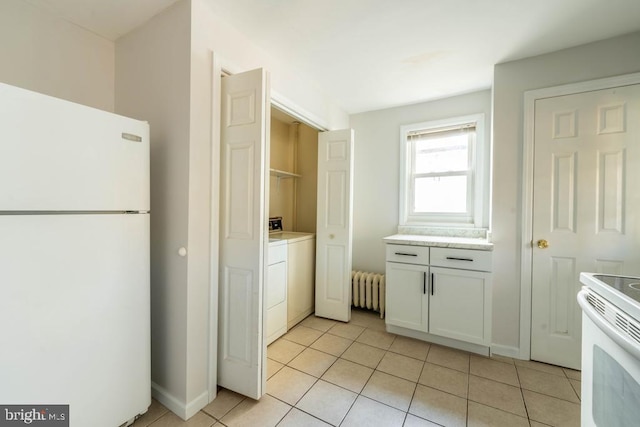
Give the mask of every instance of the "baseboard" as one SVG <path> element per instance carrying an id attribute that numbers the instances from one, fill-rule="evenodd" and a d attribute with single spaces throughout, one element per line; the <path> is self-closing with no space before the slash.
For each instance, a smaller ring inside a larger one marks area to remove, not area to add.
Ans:
<path id="1" fill-rule="evenodd" d="M 515 347 L 495 344 L 491 344 L 490 351 L 492 356 L 493 354 L 517 359 L 521 359 L 520 350 L 518 347 Z"/>
<path id="2" fill-rule="evenodd" d="M 290 319 L 288 319 L 287 326 L 288 329 L 291 329 L 303 320 L 310 315 L 314 313 L 314 307 L 312 307 L 307 310 L 306 310 L 294 318 Z"/>
<path id="3" fill-rule="evenodd" d="M 207 390 L 204 390 L 199 396 L 188 403 L 186 407 L 186 413 L 187 417 L 185 420 L 191 417 L 197 413 L 206 406 L 209 402 L 209 394 Z"/>
<path id="4" fill-rule="evenodd" d="M 208 391 L 205 391 L 195 399 L 186 404 L 182 402 L 171 394 L 168 390 L 157 384 L 152 381 L 152 396 L 162 404 L 182 419 L 186 421 L 207 405 L 209 402 L 209 396 Z"/>
<path id="5" fill-rule="evenodd" d="M 489 355 L 490 348 L 486 346 L 460 341 L 418 331 L 392 325 L 386 324 L 386 330 L 387 332 L 409 337 L 436 344 L 453 348 L 486 356 Z"/>

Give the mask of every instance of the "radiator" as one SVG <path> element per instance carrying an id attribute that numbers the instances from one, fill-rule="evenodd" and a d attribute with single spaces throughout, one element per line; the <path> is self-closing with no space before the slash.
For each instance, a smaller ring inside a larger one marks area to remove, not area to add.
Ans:
<path id="1" fill-rule="evenodd" d="M 380 312 L 380 317 L 384 319 L 385 309 L 385 276 L 382 274 L 358 271 L 352 271 L 352 302 L 353 306 L 373 310 Z"/>

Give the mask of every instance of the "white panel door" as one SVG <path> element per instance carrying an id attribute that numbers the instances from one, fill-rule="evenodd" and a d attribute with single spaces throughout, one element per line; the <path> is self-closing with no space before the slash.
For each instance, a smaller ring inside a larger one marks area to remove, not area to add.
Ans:
<path id="1" fill-rule="evenodd" d="M 640 84 L 539 100 L 535 103 L 535 148 L 533 234 L 531 359 L 580 370 L 581 352 L 581 313 L 575 297 L 580 288 L 579 273 L 583 271 L 640 275 L 640 189 L 640 188 Z"/>
<path id="2" fill-rule="evenodd" d="M 121 425 L 134 416 L 146 411 L 151 403 L 149 233 L 149 214 L 0 215 L 0 335 L 3 341 L 0 357 L 0 401 L 4 404 L 70 404 L 70 426 L 112 427 Z"/>
<path id="3" fill-rule="evenodd" d="M 350 321 L 351 309 L 352 228 L 353 155 L 354 133 L 351 129 L 319 133 L 318 147 L 318 174 L 317 217 L 316 294 L 315 315 L 345 322 Z"/>
<path id="4" fill-rule="evenodd" d="M 268 144 L 270 114 L 269 103 L 268 77 L 264 70 L 260 69 L 225 77 L 222 80 L 221 145 L 221 199 L 219 303 L 219 355 L 218 384 L 226 388 L 258 400 L 266 391 L 266 363 L 264 293 L 265 272 L 267 248 L 266 229 L 266 209 L 269 155 Z"/>

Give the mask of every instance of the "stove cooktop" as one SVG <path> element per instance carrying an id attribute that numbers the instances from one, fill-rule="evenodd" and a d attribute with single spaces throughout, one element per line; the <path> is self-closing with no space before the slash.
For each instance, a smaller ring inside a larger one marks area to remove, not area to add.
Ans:
<path id="1" fill-rule="evenodd" d="M 633 299 L 640 304 L 640 278 L 636 277 L 615 276 L 595 274 L 594 277 L 616 290 Z"/>
<path id="2" fill-rule="evenodd" d="M 591 273 L 584 273 L 580 274 L 580 282 L 600 295 L 636 319 L 640 320 L 640 277 Z"/>

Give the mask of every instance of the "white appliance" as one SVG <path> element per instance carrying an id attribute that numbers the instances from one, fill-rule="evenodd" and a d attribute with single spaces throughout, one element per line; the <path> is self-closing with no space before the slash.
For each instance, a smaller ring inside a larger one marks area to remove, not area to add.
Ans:
<path id="1" fill-rule="evenodd" d="M 137 415 L 146 412 L 151 402 L 150 379 L 149 124 L 0 83 L 0 343 L 0 405 L 69 405 L 70 427 L 113 427 L 132 422 Z"/>
<path id="2" fill-rule="evenodd" d="M 580 281 L 585 285 L 578 294 L 578 302 L 583 311 L 582 319 L 582 349 L 581 424 L 585 427 L 597 426 L 610 427 L 638 425 L 640 418 L 640 278 L 590 273 L 581 273 Z"/>
<path id="3" fill-rule="evenodd" d="M 287 267 L 288 249 L 286 240 L 273 240 L 270 238 L 268 250 L 268 263 L 266 287 L 266 328 L 265 337 L 266 345 L 268 345 L 287 332 L 287 305 L 288 299 L 287 290 Z"/>

